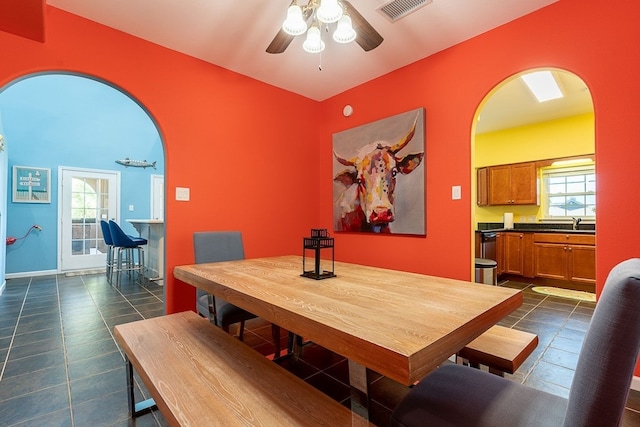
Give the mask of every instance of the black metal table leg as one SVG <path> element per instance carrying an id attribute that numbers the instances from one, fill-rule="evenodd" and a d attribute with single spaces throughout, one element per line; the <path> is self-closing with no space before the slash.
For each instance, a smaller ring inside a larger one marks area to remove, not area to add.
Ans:
<path id="1" fill-rule="evenodd" d="M 127 381 L 127 389 L 129 412 L 130 417 L 135 418 L 150 412 L 157 407 L 153 398 L 150 398 L 138 403 L 135 402 L 134 389 L 135 385 L 133 377 L 133 367 L 129 359 L 125 356 L 126 361 Z"/>

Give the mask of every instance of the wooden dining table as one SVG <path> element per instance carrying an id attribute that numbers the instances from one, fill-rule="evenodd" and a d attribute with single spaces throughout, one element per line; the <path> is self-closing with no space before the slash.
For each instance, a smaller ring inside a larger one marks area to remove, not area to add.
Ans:
<path id="1" fill-rule="evenodd" d="M 344 357 L 349 360 L 349 372 L 352 391 L 352 409 L 367 416 L 369 379 L 372 370 L 409 387 L 522 304 L 522 294 L 519 290 L 369 266 L 335 262 L 334 270 L 336 277 L 323 280 L 301 277 L 303 256 L 279 256 L 222 262 L 176 266 L 173 271 L 175 278 L 223 299 Z"/>

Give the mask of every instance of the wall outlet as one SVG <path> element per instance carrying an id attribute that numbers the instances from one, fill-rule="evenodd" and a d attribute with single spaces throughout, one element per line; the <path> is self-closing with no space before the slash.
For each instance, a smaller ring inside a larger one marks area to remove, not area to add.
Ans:
<path id="1" fill-rule="evenodd" d="M 128 206 L 128 208 L 129 212 L 133 212 L 134 210 L 134 204 L 133 206 L 132 204 Z"/>

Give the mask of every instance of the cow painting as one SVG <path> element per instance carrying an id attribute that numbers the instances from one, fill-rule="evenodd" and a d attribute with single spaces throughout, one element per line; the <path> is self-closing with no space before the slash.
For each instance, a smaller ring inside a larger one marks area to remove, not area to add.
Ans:
<path id="1" fill-rule="evenodd" d="M 374 137 L 373 141 L 360 141 L 360 146 L 350 147 L 355 154 L 348 156 L 340 154 L 341 147 L 337 146 L 340 139 L 334 135 L 334 156 L 339 166 L 334 177 L 334 230 L 339 231 L 381 233 L 424 234 L 424 167 L 412 182 L 404 182 L 407 176 L 418 169 L 424 159 L 424 144 L 413 144 L 422 150 L 404 150 L 416 136 L 419 127 L 420 135 L 416 142 L 424 141 L 423 120 L 423 109 L 389 118 L 384 120 L 396 120 L 396 126 L 388 126 L 376 122 L 379 126 L 377 131 L 367 132 L 367 128 L 351 134 L 351 138 L 365 138 L 368 134 Z M 391 140 L 377 139 L 376 136 L 393 134 L 394 130 L 403 132 Z M 393 222 L 403 220 L 402 227 L 396 227 Z"/>

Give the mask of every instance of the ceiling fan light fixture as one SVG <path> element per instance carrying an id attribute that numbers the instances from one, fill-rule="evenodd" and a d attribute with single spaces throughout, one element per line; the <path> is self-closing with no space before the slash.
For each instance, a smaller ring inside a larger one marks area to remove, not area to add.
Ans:
<path id="1" fill-rule="evenodd" d="M 330 23 L 337 22 L 341 18 L 343 14 L 343 10 L 342 5 L 338 4 L 338 0 L 321 0 L 320 6 L 317 8 L 316 15 L 317 19 L 324 23 Z"/>
<path id="2" fill-rule="evenodd" d="M 307 29 L 307 25 L 303 17 L 302 9 L 296 3 L 288 8 L 287 17 L 282 26 L 283 31 L 291 35 L 295 36 L 303 34 Z"/>
<path id="3" fill-rule="evenodd" d="M 336 31 L 333 34 L 333 38 L 335 42 L 342 43 L 348 43 L 354 41 L 357 35 L 355 30 L 353 29 L 351 17 L 347 15 L 343 15 L 338 22 Z"/>
<path id="4" fill-rule="evenodd" d="M 325 36 L 316 35 L 324 31 L 329 32 L 329 27 L 336 23 L 333 33 L 333 43 L 347 43 L 354 41 L 366 52 L 376 48 L 385 40 L 356 9 L 349 0 L 306 0 L 306 4 L 299 6 L 297 0 L 291 0 L 287 13 L 287 18 L 278 31 L 276 35 L 266 49 L 268 54 L 279 54 L 284 52 L 297 35 L 302 35 L 307 27 L 307 38 L 303 43 L 303 48 L 309 52 L 320 52 L 325 46 Z M 309 32 L 312 27 L 317 28 Z M 341 19 L 343 15 L 348 17 Z"/>
<path id="5" fill-rule="evenodd" d="M 318 27 L 314 25 L 307 31 L 307 37 L 303 44 L 303 48 L 306 52 L 313 53 L 318 53 L 325 49 L 325 44 L 322 40 L 320 31 Z"/>

